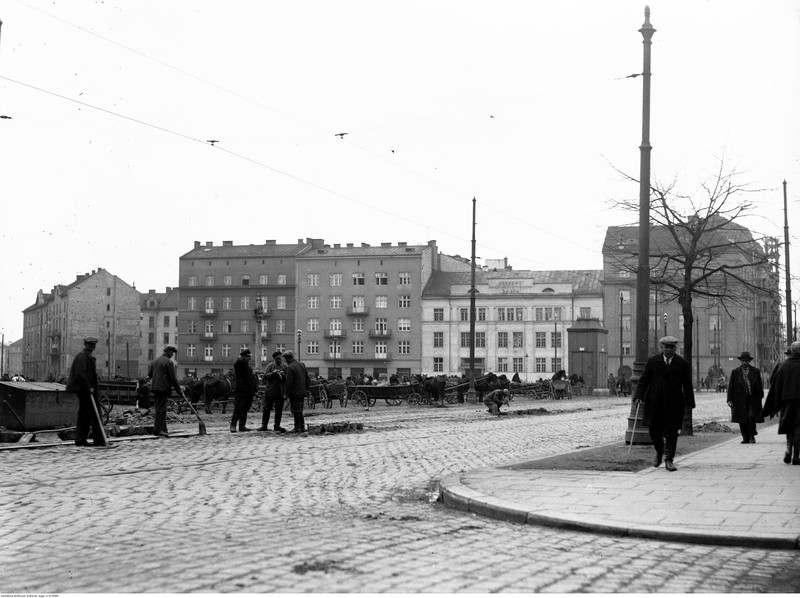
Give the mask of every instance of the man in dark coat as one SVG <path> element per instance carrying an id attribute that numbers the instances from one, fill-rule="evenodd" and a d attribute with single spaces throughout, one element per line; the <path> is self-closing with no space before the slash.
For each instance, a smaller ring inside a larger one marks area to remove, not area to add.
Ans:
<path id="1" fill-rule="evenodd" d="M 148 376 L 151 380 L 151 390 L 153 394 L 155 406 L 154 427 L 154 434 L 163 437 L 168 437 L 167 422 L 167 404 L 173 389 L 182 397 L 184 397 L 183 391 L 177 379 L 174 363 L 171 358 L 177 353 L 177 347 L 170 345 L 166 345 L 163 350 L 163 354 L 153 361 L 148 372 Z"/>
<path id="2" fill-rule="evenodd" d="M 75 445 L 83 447 L 90 446 L 111 448 L 117 445 L 107 445 L 101 430 L 102 422 L 98 421 L 99 408 L 99 388 L 96 370 L 96 359 L 92 354 L 98 341 L 95 337 L 86 337 L 84 341 L 84 349 L 76 355 L 71 365 L 66 390 L 77 394 L 79 403 L 75 433 Z M 91 429 L 94 445 L 89 445 L 87 440 Z M 96 403 L 94 408 L 92 402 Z"/>
<path id="3" fill-rule="evenodd" d="M 246 348 L 241 350 L 240 355 L 234 365 L 235 382 L 234 397 L 234 406 L 232 418 L 230 426 L 230 432 L 237 432 L 237 423 L 239 432 L 251 431 L 246 425 L 247 415 L 252 404 L 253 399 L 257 391 L 257 381 L 252 368 L 249 363 L 252 356 L 250 349 Z"/>
<path id="4" fill-rule="evenodd" d="M 275 409 L 274 430 L 277 432 L 286 432 L 286 429 L 280 426 L 282 417 L 284 398 L 283 396 L 282 385 L 286 377 L 284 370 L 285 369 L 281 359 L 282 355 L 282 351 L 275 351 L 272 355 L 273 361 L 267 366 L 263 378 L 266 384 L 264 405 L 262 416 L 262 425 L 256 430 L 261 431 L 267 431 L 270 417 L 271 409 Z"/>
<path id="5" fill-rule="evenodd" d="M 750 365 L 752 358 L 749 352 L 743 351 L 739 357 L 741 365 L 733 370 L 730 377 L 727 390 L 727 405 L 732 408 L 731 421 L 739 424 L 743 439 L 742 444 L 755 443 L 756 424 L 765 421 L 761 415 L 762 405 L 762 399 L 764 395 L 760 370 Z"/>
<path id="6" fill-rule="evenodd" d="M 676 451 L 678 433 L 682 426 L 685 408 L 695 408 L 692 380 L 691 367 L 684 358 L 676 354 L 678 339 L 672 336 L 665 336 L 660 339 L 661 353 L 649 358 L 637 386 L 634 401 L 644 404 L 643 423 L 649 427 L 649 433 L 656 451 L 654 467 L 658 467 L 663 460 L 667 471 L 676 471 L 673 461 Z"/>
<path id="7" fill-rule="evenodd" d="M 303 410 L 306 393 L 310 385 L 310 380 L 305 365 L 294 359 L 293 351 L 289 350 L 283 353 L 283 357 L 287 364 L 286 370 L 286 380 L 284 388 L 284 395 L 288 397 L 290 401 L 290 405 L 294 420 L 294 426 L 293 433 L 302 433 L 305 429 Z"/>
<path id="8" fill-rule="evenodd" d="M 772 417 L 780 412 L 778 433 L 786 435 L 787 448 L 784 457 L 784 463 L 791 463 L 795 465 L 800 465 L 800 341 L 794 341 L 791 346 L 791 355 L 779 365 L 772 380 L 762 414 Z"/>

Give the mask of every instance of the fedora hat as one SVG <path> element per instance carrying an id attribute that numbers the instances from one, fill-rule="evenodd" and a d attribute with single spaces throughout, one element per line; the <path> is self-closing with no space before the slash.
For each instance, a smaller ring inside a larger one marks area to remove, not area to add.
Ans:
<path id="1" fill-rule="evenodd" d="M 742 351 L 739 357 L 737 358 L 741 361 L 750 361 L 753 359 L 751 355 L 748 351 Z"/>

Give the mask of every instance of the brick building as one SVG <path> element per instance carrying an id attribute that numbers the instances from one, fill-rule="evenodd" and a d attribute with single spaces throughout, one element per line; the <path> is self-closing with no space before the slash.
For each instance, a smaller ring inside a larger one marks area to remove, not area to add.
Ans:
<path id="1" fill-rule="evenodd" d="M 179 294 L 177 289 L 167 287 L 164 293 L 157 293 L 153 288 L 141 296 L 141 328 L 140 332 L 141 344 L 141 349 L 138 367 L 138 377 L 146 376 L 149 366 L 153 360 L 162 354 L 164 346 L 168 344 L 177 345 L 178 339 Z"/>
<path id="2" fill-rule="evenodd" d="M 108 378 L 117 376 L 134 377 L 138 370 L 140 346 L 140 293 L 125 281 L 103 269 L 99 269 L 78 276 L 70 285 L 56 285 L 50 293 L 38 292 L 34 304 L 23 310 L 23 374 L 25 378 L 40 381 L 67 376 L 73 357 L 83 349 L 83 337 L 92 336 L 99 340 L 95 353 L 98 375 Z"/>

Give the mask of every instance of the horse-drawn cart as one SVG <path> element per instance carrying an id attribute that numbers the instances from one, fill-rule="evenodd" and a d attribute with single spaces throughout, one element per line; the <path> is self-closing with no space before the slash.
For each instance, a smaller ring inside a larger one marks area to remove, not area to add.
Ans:
<path id="1" fill-rule="evenodd" d="M 320 403 L 324 408 L 332 408 L 332 400 L 329 396 L 323 383 L 319 383 L 311 386 L 307 389 L 306 398 L 306 406 L 311 409 L 315 409 L 317 403 Z"/>
<path id="2" fill-rule="evenodd" d="M 552 399 L 567 399 L 571 398 L 571 385 L 569 380 L 551 380 L 550 384 L 552 391 Z"/>
<path id="3" fill-rule="evenodd" d="M 350 395 L 350 399 L 364 406 L 374 406 L 378 399 L 383 399 L 387 405 L 393 406 L 400 405 L 404 399 L 410 404 L 420 403 L 424 401 L 421 394 L 419 385 L 409 384 L 401 384 L 399 385 L 357 385 Z"/>

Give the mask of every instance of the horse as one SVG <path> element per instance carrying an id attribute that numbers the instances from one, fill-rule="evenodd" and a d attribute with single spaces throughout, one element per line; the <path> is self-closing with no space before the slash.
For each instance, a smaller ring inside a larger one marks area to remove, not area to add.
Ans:
<path id="1" fill-rule="evenodd" d="M 484 394 L 499 389 L 510 389 L 510 382 L 505 374 L 498 376 L 495 373 L 490 372 L 475 380 L 475 389 L 478 394 L 478 402 L 482 401 Z"/>
<path id="2" fill-rule="evenodd" d="M 228 376 L 208 374 L 198 382 L 202 382 L 202 396 L 206 414 L 212 414 L 211 406 L 214 400 L 222 401 L 222 414 L 226 413 L 227 402 L 223 400 L 234 393 L 235 389 L 235 378 L 229 374 Z"/>
<path id="3" fill-rule="evenodd" d="M 445 392 L 447 381 L 446 376 L 441 375 L 430 377 L 426 375 L 422 375 L 422 387 L 428 394 L 432 400 L 443 404 L 445 397 Z"/>

